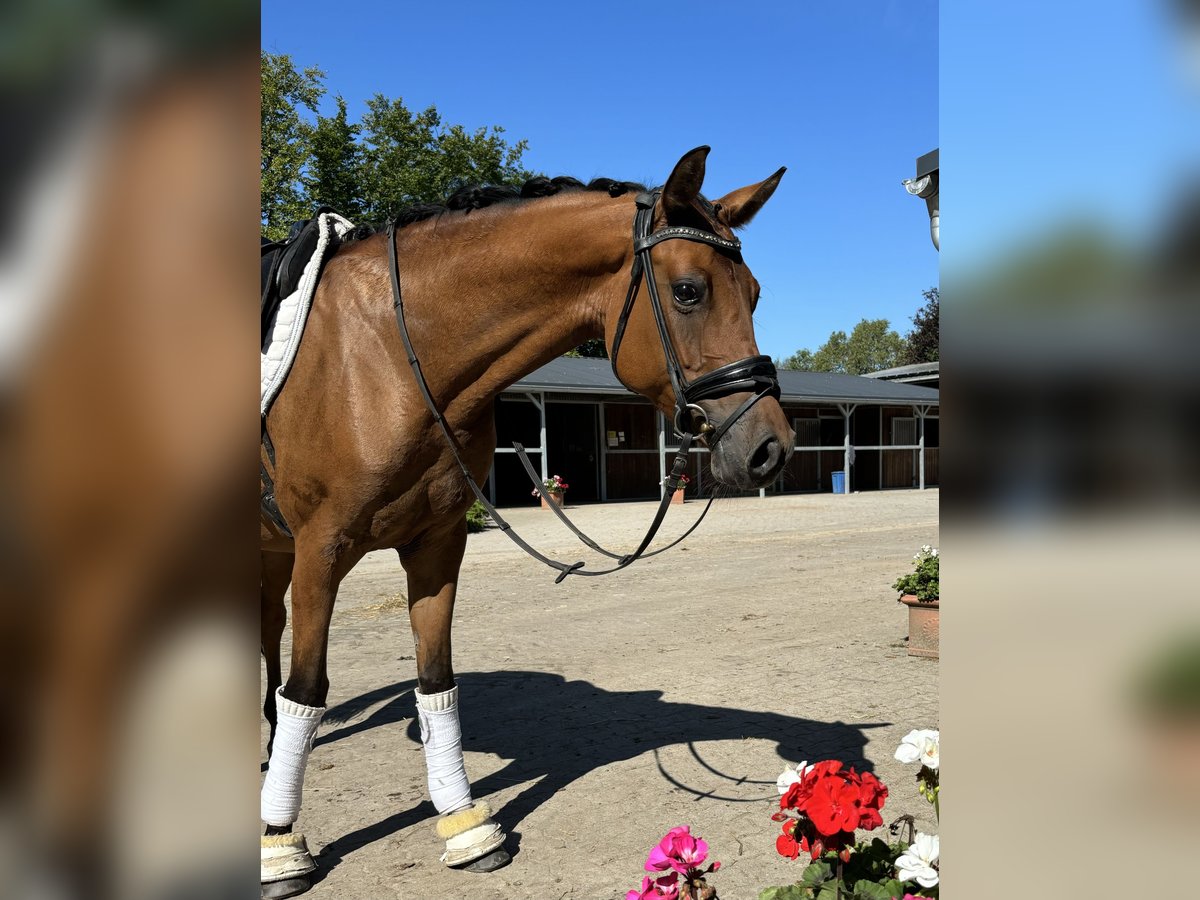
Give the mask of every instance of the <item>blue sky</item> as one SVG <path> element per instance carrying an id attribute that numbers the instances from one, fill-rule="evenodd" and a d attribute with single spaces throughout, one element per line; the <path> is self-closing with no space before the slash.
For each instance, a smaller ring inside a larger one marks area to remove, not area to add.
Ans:
<path id="1" fill-rule="evenodd" d="M 553 175 L 606 176 L 661 184 L 681 154 L 699 144 L 711 145 L 705 191 L 711 198 L 766 177 L 783 164 L 789 169 L 777 194 L 744 233 L 745 258 L 764 287 L 756 321 L 760 349 L 776 357 L 821 344 L 835 328 L 848 331 L 862 318 L 886 318 L 904 334 L 926 288 L 938 283 L 938 256 L 930 241 L 924 203 L 906 194 L 899 182 L 912 175 L 916 156 L 938 146 L 938 8 L 931 0 L 866 0 L 854 3 L 732 3 L 484 4 L 480 3 L 406 4 L 362 0 L 338 11 L 326 4 L 263 0 L 262 45 L 267 51 L 290 54 L 299 65 L 323 68 L 330 94 L 342 93 L 356 118 L 374 92 L 402 98 L 411 110 L 435 104 L 445 120 L 470 126 L 503 125 L 511 139 L 527 138 L 526 166 Z"/>
<path id="2" fill-rule="evenodd" d="M 1075 1 L 1057 3 L 1010 0 L 1006 3 L 947 3 L 941 15 L 941 74 L 943 254 L 947 270 L 971 267 L 1005 255 L 1014 246 L 1032 244 L 1068 223 L 1084 221 L 1136 242 L 1151 238 L 1187 180 L 1196 178 L 1200 132 L 1197 102 L 1200 84 L 1186 80 L 1184 31 L 1168 0 L 1112 0 L 1100 5 Z"/>

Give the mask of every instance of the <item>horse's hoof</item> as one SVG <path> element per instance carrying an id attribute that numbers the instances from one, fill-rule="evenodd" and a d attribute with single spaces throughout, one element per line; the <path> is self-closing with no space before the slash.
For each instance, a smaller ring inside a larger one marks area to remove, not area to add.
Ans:
<path id="1" fill-rule="evenodd" d="M 298 833 L 279 834 L 260 837 L 260 880 L 262 888 L 262 897 L 273 899 L 291 897 L 308 890 L 312 881 L 307 877 L 316 870 L 316 864 L 309 851 L 304 836 Z"/>
<path id="2" fill-rule="evenodd" d="M 280 900 L 302 894 L 310 889 L 311 883 L 308 878 L 301 877 L 261 884 L 261 900 Z"/>
<path id="3" fill-rule="evenodd" d="M 499 824 L 492 819 L 490 806 L 485 802 L 478 802 L 472 807 L 443 816 L 436 824 L 437 834 L 445 840 L 446 850 L 440 860 L 450 868 L 487 872 L 499 868 L 512 859 L 502 850 L 506 835 Z"/>
<path id="4" fill-rule="evenodd" d="M 512 861 L 509 853 L 503 849 L 499 849 L 480 859 L 460 867 L 464 871 L 483 873 L 494 871 L 503 867 Z"/>

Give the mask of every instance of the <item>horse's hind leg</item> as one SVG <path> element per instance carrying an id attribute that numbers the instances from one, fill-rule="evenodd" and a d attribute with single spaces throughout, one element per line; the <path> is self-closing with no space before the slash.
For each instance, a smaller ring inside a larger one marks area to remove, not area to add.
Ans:
<path id="1" fill-rule="evenodd" d="M 300 811 L 305 768 L 316 731 L 325 710 L 328 682 L 326 663 L 329 627 L 340 574 L 335 574 L 333 556 L 319 546 L 298 544 L 292 572 L 292 655 L 288 681 L 276 695 L 274 740 L 261 795 L 261 817 L 267 828 L 261 842 L 261 876 L 263 897 L 287 897 L 306 890 L 310 885 L 309 875 L 316 867 L 302 834 L 291 832 Z"/>
<path id="2" fill-rule="evenodd" d="M 261 556 L 260 599 L 260 619 L 262 650 L 265 661 L 267 679 L 265 700 L 263 709 L 265 717 L 270 726 L 270 737 L 267 748 L 269 757 L 273 745 L 277 723 L 276 706 L 276 692 L 282 684 L 280 644 L 287 617 L 285 602 L 286 591 L 291 580 L 294 555 L 289 553 L 263 552 Z"/>
<path id="3" fill-rule="evenodd" d="M 451 627 L 458 577 L 466 541 L 465 521 L 460 519 L 443 534 L 425 536 L 416 551 L 399 551 L 408 576 L 410 618 L 416 649 L 419 688 L 416 697 L 431 798 L 441 817 L 437 824 L 437 833 L 446 843 L 445 864 L 475 871 L 492 871 L 511 860 L 503 845 L 506 836 L 486 803 L 473 804 L 464 763 L 458 709 L 458 691 L 451 661 Z"/>

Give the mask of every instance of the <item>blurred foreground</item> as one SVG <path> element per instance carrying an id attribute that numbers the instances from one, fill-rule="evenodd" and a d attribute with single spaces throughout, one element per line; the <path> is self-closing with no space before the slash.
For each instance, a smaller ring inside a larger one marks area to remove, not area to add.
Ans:
<path id="1" fill-rule="evenodd" d="M 125 5 L 25 3 L 0 12 L 5 51 L 0 62 L 5 221 L 0 233 L 0 521 L 0 670 L 8 704 L 0 729 L 0 876 L 3 896 L 229 896 L 256 892 L 253 834 L 257 782 L 247 758 L 256 736 L 256 604 L 252 464 L 255 433 L 253 410 L 237 400 L 252 381 L 257 221 L 257 6 L 231 3 Z"/>
<path id="2" fill-rule="evenodd" d="M 945 781 L 963 786 L 944 800 L 943 881 L 952 895 L 981 900 L 1019 895 L 1032 898 L 1169 896 L 1186 882 L 1200 834 L 1200 595 L 1193 568 L 1200 545 L 1200 351 L 1200 7 L 1193 3 L 1034 6 L 1020 1 L 1002 14 L 943 8 L 943 420 L 943 587 L 943 764 Z"/>

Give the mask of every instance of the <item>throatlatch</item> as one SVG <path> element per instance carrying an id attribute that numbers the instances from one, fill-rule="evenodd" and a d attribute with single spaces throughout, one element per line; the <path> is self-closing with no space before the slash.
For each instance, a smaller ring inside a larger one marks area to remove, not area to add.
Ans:
<path id="1" fill-rule="evenodd" d="M 680 441 L 659 507 L 646 534 L 633 553 L 620 554 L 607 550 L 576 527 L 556 503 L 551 502 L 521 443 L 513 445 L 536 491 L 554 513 L 585 545 L 617 562 L 611 568 L 587 570 L 584 562 L 566 563 L 541 554 L 518 535 L 485 496 L 462 459 L 460 447 L 432 397 L 409 335 L 404 315 L 395 240 L 395 223 L 389 223 L 386 233 L 394 308 L 402 340 L 421 395 L 446 439 L 469 487 L 503 532 L 527 554 L 559 572 L 556 583 L 561 583 L 568 575 L 595 576 L 619 571 L 637 560 L 653 556 L 672 548 L 695 531 L 711 507 L 712 497 L 691 527 L 668 545 L 646 553 L 664 518 L 688 462 L 688 454 L 696 433 L 703 434 L 712 448 L 736 421 L 764 396 L 780 397 L 777 372 L 769 356 L 752 356 L 723 366 L 688 382 L 671 340 L 653 272 L 651 248 L 664 240 L 681 239 L 705 243 L 740 260 L 740 241 L 688 226 L 670 226 L 651 232 L 658 192 L 646 192 L 637 196 L 633 230 L 634 252 L 630 286 L 615 331 L 612 355 L 613 372 L 620 381 L 616 358 L 644 276 L 676 403 L 673 425 Z M 714 427 L 698 402 L 744 392 L 754 392 L 732 415 Z"/>

